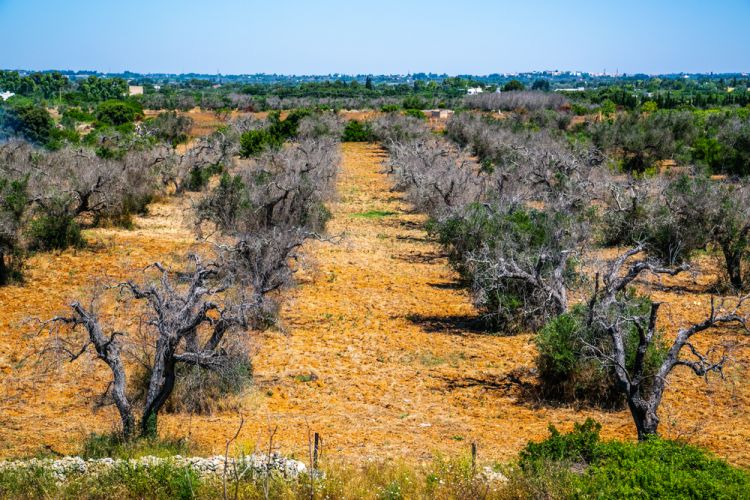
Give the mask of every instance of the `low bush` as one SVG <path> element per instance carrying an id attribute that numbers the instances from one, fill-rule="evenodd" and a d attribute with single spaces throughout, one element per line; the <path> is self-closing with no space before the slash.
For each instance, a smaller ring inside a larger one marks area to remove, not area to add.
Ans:
<path id="1" fill-rule="evenodd" d="M 373 135 L 371 127 L 368 122 L 363 123 L 357 120 L 350 120 L 345 127 L 343 132 L 342 139 L 343 142 L 367 142 L 373 140 Z"/>
<path id="2" fill-rule="evenodd" d="M 79 247 L 83 246 L 85 242 L 82 235 L 80 227 L 73 216 L 65 213 L 46 213 L 34 219 L 29 226 L 30 250 L 58 250 L 65 249 L 69 247 Z"/>
<path id="3" fill-rule="evenodd" d="M 281 137 L 274 135 L 266 129 L 247 130 L 242 134 L 240 140 L 240 155 L 247 158 L 257 156 L 268 149 L 279 149 L 283 143 L 283 139 Z"/>
<path id="4" fill-rule="evenodd" d="M 539 443 L 529 443 L 519 456 L 520 472 L 519 477 L 513 478 L 518 490 L 533 492 L 534 497 L 547 498 L 559 496 L 581 498 L 742 498 L 750 488 L 750 472 L 736 468 L 700 449 L 680 442 L 654 438 L 641 442 L 601 441 L 599 437 L 600 425 L 589 419 L 583 424 L 576 424 L 573 431 L 563 435 L 552 426 L 550 437 Z M 545 476 L 556 481 L 545 481 Z M 566 485 L 561 493 L 560 484 Z"/>
<path id="5" fill-rule="evenodd" d="M 207 186 L 209 181 L 214 175 L 221 174 L 224 170 L 221 164 L 219 164 L 204 166 L 196 165 L 190 169 L 185 187 L 186 190 L 196 192 L 200 191 Z"/>
<path id="6" fill-rule="evenodd" d="M 424 112 L 419 109 L 407 109 L 404 111 L 404 115 L 407 116 L 413 117 L 422 120 L 428 119 Z"/>
<path id="7" fill-rule="evenodd" d="M 109 100 L 101 103 L 97 106 L 95 113 L 96 118 L 99 123 L 110 126 L 120 126 L 131 123 L 143 117 L 143 109 L 136 101 Z"/>
<path id="8" fill-rule="evenodd" d="M 608 408 L 621 408 L 625 402 L 624 396 L 617 386 L 613 367 L 603 366 L 595 351 L 610 352 L 610 338 L 607 333 L 598 329 L 590 322 L 588 307 L 579 304 L 548 322 L 539 330 L 534 339 L 538 352 L 536 363 L 541 384 L 540 391 L 543 398 L 555 401 L 580 403 Z M 620 313 L 626 317 L 649 316 L 652 301 L 629 292 L 622 295 L 627 309 Z M 667 350 L 659 338 L 649 346 L 645 360 L 646 373 L 649 377 L 655 374 Z M 636 326 L 632 323 L 625 334 L 626 368 L 631 370 L 635 360 L 639 336 Z"/>

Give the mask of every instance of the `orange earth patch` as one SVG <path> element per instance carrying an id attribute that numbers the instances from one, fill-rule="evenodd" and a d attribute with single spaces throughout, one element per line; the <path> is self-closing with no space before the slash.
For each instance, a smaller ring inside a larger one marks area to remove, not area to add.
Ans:
<path id="1" fill-rule="evenodd" d="M 533 366 L 535 351 L 530 334 L 503 337 L 472 329 L 470 320 L 477 315 L 466 292 L 460 288 L 439 246 L 423 231 L 424 215 L 413 213 L 401 194 L 393 192 L 381 164 L 386 155 L 377 145 L 343 144 L 343 164 L 339 179 L 339 199 L 331 205 L 330 234 L 342 237 L 339 243 L 309 242 L 299 277 L 300 285 L 289 292 L 282 313 L 283 331 L 266 332 L 258 340 L 254 388 L 236 401 L 240 411 L 219 411 L 210 416 L 164 415 L 159 422 L 164 435 L 185 436 L 205 453 L 222 453 L 226 440 L 234 434 L 241 412 L 246 420 L 238 441 L 247 449 L 267 446 L 270 430 L 276 429 L 274 442 L 282 453 L 307 458 L 309 432 L 321 433 L 326 456 L 358 463 L 374 459 L 399 458 L 409 461 L 424 461 L 437 454 L 467 454 L 470 442 L 477 442 L 481 460 L 510 460 L 528 440 L 545 437 L 549 422 L 566 429 L 589 416 L 602 422 L 604 437 L 635 439 L 634 427 L 627 411 L 609 412 L 536 404 L 525 401 L 507 375 Z M 93 360 L 62 367 L 51 379 L 30 378 L 27 369 L 19 366 L 24 350 L 24 317 L 53 315 L 101 272 L 122 277 L 162 255 L 186 250 L 193 242 L 188 231 L 180 227 L 177 212 L 160 220 L 158 211 L 179 208 L 159 206 L 155 217 L 140 220 L 138 231 L 91 231 L 89 237 L 103 240 L 104 248 L 38 256 L 31 261 L 29 279 L 23 286 L 0 289 L 0 303 L 6 314 L 0 321 L 0 369 L 6 378 L 0 397 L 0 457 L 31 453 L 47 445 L 64 452 L 75 452 L 86 432 L 111 430 L 118 422 L 112 407 L 93 412 L 92 404 L 106 384 L 107 371 Z M 750 386 L 745 382 L 750 352 L 746 349 L 735 352 L 737 359 L 723 381 L 711 380 L 708 384 L 681 368 L 675 370 L 661 412 L 663 434 L 705 446 L 734 464 L 750 465 Z M 654 299 L 666 302 L 662 325 L 670 336 L 677 325 L 700 319 L 707 309 L 710 296 L 700 293 L 653 291 Z M 697 343 L 699 347 L 736 337 L 739 333 L 721 330 L 706 335 Z"/>

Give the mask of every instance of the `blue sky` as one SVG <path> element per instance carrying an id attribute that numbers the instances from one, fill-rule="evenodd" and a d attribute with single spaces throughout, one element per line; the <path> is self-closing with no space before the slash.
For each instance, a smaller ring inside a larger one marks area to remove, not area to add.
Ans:
<path id="1" fill-rule="evenodd" d="M 239 73 L 284 73 L 289 74 L 446 72 L 480 74 L 549 69 L 577 69 L 587 71 L 666 73 L 750 71 L 750 0 L 681 1 L 663 0 L 625 2 L 570 0 L 562 2 L 525 0 L 497 1 L 324 0 L 320 1 L 158 0 L 0 0 L 0 68 L 55 69 L 91 69 L 105 71 Z"/>

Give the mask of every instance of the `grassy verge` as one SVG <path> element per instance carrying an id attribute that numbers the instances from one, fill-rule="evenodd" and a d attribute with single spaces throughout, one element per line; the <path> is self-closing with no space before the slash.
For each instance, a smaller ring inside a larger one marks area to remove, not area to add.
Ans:
<path id="1" fill-rule="evenodd" d="M 228 498 L 332 498 L 400 499 L 405 498 L 470 499 L 487 498 L 745 498 L 750 488 L 750 472 L 734 467 L 698 448 L 678 442 L 656 439 L 641 443 L 599 440 L 599 425 L 589 420 L 568 434 L 561 434 L 551 426 L 551 436 L 541 443 L 529 443 L 514 463 L 484 467 L 474 466 L 468 457 L 438 458 L 429 463 L 418 465 L 395 462 L 375 462 L 357 467 L 342 463 L 331 462 L 323 463 L 319 474 L 286 477 L 280 471 L 227 474 L 226 489 Z M 225 485 L 221 474 L 202 475 L 189 468 L 168 460 L 149 468 L 136 461 L 125 462 L 99 473 L 67 473 L 64 482 L 54 470 L 40 466 L 16 470 L 0 469 L 0 498 L 223 498 Z M 101 436 L 86 448 L 96 457 L 104 450 L 113 450 L 120 457 L 134 458 L 141 453 L 164 455 L 177 449 L 174 442 L 163 444 L 153 441 L 125 448 L 101 444 Z"/>

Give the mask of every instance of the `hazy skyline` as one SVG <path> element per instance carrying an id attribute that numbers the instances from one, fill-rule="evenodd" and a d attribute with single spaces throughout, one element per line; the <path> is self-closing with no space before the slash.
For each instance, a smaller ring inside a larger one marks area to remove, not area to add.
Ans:
<path id="1" fill-rule="evenodd" d="M 556 69 L 614 73 L 743 72 L 750 70 L 750 1 L 659 1 L 605 2 L 584 1 L 470 2 L 383 0 L 379 2 L 360 3 L 331 0 L 320 2 L 287 1 L 274 3 L 230 0 L 207 2 L 188 0 L 111 2 L 83 0 L 60 2 L 36 0 L 0 0 L 0 68 L 51 69 L 184 73 L 276 73 L 291 74 L 368 73 L 381 74 L 423 72 L 458 74 L 482 74 Z"/>

